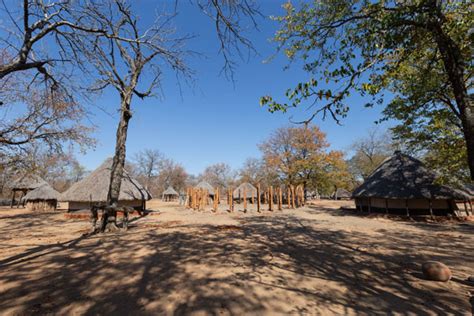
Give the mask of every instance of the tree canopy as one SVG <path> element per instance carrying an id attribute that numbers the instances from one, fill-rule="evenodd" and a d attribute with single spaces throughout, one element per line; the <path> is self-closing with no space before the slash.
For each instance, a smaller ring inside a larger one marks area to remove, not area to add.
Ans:
<path id="1" fill-rule="evenodd" d="M 287 14 L 275 18 L 282 25 L 275 37 L 279 47 L 291 61 L 302 60 L 310 78 L 285 92 L 289 102 L 276 102 L 271 95 L 262 97 L 261 104 L 268 106 L 270 111 L 286 111 L 292 107 L 296 107 L 307 102 L 314 110 L 306 122 L 314 119 L 320 112 L 325 118 L 328 114 L 337 121 L 346 116 L 350 108 L 346 98 L 355 93 L 367 97 L 366 106 L 382 105 L 386 102 L 387 92 L 395 96 L 388 105 L 386 115 L 391 118 L 404 114 L 402 124 L 411 123 L 412 118 L 420 115 L 445 120 L 448 113 L 456 119 L 466 143 L 467 157 L 472 179 L 474 172 L 474 108 L 468 92 L 472 87 L 472 76 L 473 72 L 472 55 L 473 40 L 472 33 L 474 11 L 469 1 L 449 1 L 421 0 L 400 2 L 387 0 L 374 2 L 366 0 L 332 1 L 322 0 L 296 6 L 289 2 L 284 5 Z"/>

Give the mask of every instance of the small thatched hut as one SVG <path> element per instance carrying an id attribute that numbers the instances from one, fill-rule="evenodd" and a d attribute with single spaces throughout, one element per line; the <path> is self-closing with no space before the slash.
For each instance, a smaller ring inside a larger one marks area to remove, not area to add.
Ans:
<path id="1" fill-rule="evenodd" d="M 207 190 L 210 196 L 214 196 L 215 192 L 215 190 L 209 183 L 205 181 L 201 181 L 194 187 L 199 189 L 203 189 Z"/>
<path id="2" fill-rule="evenodd" d="M 100 166 L 85 178 L 71 186 L 68 190 L 61 194 L 59 208 L 68 210 L 69 211 L 89 208 L 93 205 L 102 205 L 106 204 L 110 180 L 112 160 L 110 157 Z M 152 198 L 150 193 L 139 183 L 134 179 L 130 177 L 128 173 L 124 170 L 119 197 L 119 205 L 132 207 L 139 210 L 144 210 L 146 206 L 144 203 Z"/>
<path id="3" fill-rule="evenodd" d="M 233 197 L 236 199 L 242 199 L 246 198 L 247 199 L 256 198 L 257 196 L 257 189 L 251 184 L 247 182 L 240 184 L 233 192 Z M 245 192 L 245 197 L 244 194 L 244 190 Z"/>
<path id="4" fill-rule="evenodd" d="M 57 206 L 57 201 L 60 195 L 60 193 L 55 190 L 47 184 L 30 191 L 24 196 L 23 200 L 26 204 L 26 209 L 33 211 L 52 211 L 56 210 Z"/>
<path id="5" fill-rule="evenodd" d="M 362 210 L 371 211 L 378 211 L 410 215 L 410 214 L 423 215 L 445 215 L 454 213 L 458 210 L 455 200 L 469 200 L 469 195 L 461 190 L 454 189 L 450 187 L 435 184 L 436 174 L 425 167 L 422 162 L 414 158 L 396 151 L 393 156 L 387 159 L 368 177 L 364 183 L 354 190 L 353 195 L 357 208 Z"/>
<path id="6" fill-rule="evenodd" d="M 350 200 L 352 196 L 352 194 L 348 191 L 347 190 L 342 188 L 339 188 L 333 193 L 332 198 L 335 200 Z"/>
<path id="7" fill-rule="evenodd" d="M 21 192 L 17 205 L 17 207 L 23 198 L 28 192 L 36 189 L 45 185 L 49 186 L 47 182 L 37 175 L 33 174 L 26 174 L 11 183 L 9 187 L 12 190 L 11 207 L 15 204 L 15 200 L 17 192 Z"/>
<path id="8" fill-rule="evenodd" d="M 162 194 L 162 200 L 165 201 L 174 201 L 178 199 L 179 198 L 179 194 L 178 193 L 173 187 L 169 186 Z"/>

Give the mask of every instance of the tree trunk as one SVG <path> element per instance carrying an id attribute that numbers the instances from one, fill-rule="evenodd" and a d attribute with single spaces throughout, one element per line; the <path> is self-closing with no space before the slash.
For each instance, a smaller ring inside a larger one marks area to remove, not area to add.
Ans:
<path id="1" fill-rule="evenodd" d="M 107 199 L 107 206 L 104 212 L 104 216 L 101 229 L 102 232 L 107 231 L 112 231 L 117 230 L 116 219 L 117 214 L 116 207 L 118 206 L 119 196 L 123 175 L 126 153 L 126 143 L 129 121 L 132 117 L 130 109 L 131 98 L 131 94 L 127 95 L 121 96 L 121 112 L 120 121 L 117 130 L 115 152 L 111 169 L 111 172 L 109 188 Z"/>
<path id="2" fill-rule="evenodd" d="M 466 141 L 468 164 L 471 176 L 471 180 L 474 180 L 474 105 L 469 96 L 465 81 L 465 62 L 460 48 L 443 30 L 441 22 L 433 22 L 430 29 L 434 37 L 441 54 L 445 70 L 449 80 L 461 118 L 464 136 Z M 441 17 L 439 20 L 443 20 Z"/>

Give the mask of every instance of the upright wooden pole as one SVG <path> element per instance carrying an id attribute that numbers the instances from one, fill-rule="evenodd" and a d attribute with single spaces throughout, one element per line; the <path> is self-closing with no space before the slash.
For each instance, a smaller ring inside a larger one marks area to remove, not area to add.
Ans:
<path id="1" fill-rule="evenodd" d="M 213 207 L 214 212 L 216 212 L 218 207 L 218 189 L 216 186 L 214 194 Z"/>
<path id="2" fill-rule="evenodd" d="M 230 204 L 230 209 L 232 213 L 234 210 L 234 205 L 233 192 L 231 187 L 229 190 Z"/>
<path id="3" fill-rule="evenodd" d="M 261 193 L 260 188 L 260 183 L 258 183 L 257 186 L 257 212 L 260 212 Z"/>
<path id="4" fill-rule="evenodd" d="M 280 210 L 281 212 L 282 208 L 282 189 L 280 186 L 278 189 L 278 210 Z"/>
<path id="5" fill-rule="evenodd" d="M 254 205 L 254 192 L 255 191 L 251 190 L 251 204 Z"/>
<path id="6" fill-rule="evenodd" d="M 244 208 L 244 212 L 248 211 L 247 210 L 247 198 L 246 193 L 246 189 L 244 186 L 243 191 L 244 206 L 243 204 Z"/>
<path id="7" fill-rule="evenodd" d="M 217 201 L 217 204 L 220 204 L 220 194 L 219 189 L 220 188 L 216 187 L 216 195 L 215 197 Z"/>
<path id="8" fill-rule="evenodd" d="M 287 188 L 287 199 L 288 209 L 292 208 L 291 207 L 291 189 L 289 185 Z"/>
<path id="9" fill-rule="evenodd" d="M 406 213 L 407 217 L 411 216 L 410 215 L 409 212 L 408 203 L 408 199 L 405 199 Z"/>
<path id="10" fill-rule="evenodd" d="M 432 203 L 432 199 L 429 199 L 429 203 L 430 215 L 432 219 L 434 218 L 433 213 Z"/>
<path id="11" fill-rule="evenodd" d="M 295 206 L 295 188 L 292 184 L 291 186 L 291 190 L 292 202 L 292 207 L 294 210 Z"/>
<path id="12" fill-rule="evenodd" d="M 269 193 L 268 191 L 269 197 L 268 201 L 269 205 L 269 211 L 272 211 L 273 201 L 273 188 L 271 185 L 269 188 Z"/>
<path id="13" fill-rule="evenodd" d="M 12 190 L 12 197 L 11 201 L 10 208 L 13 208 L 14 200 L 15 200 L 16 190 Z"/>

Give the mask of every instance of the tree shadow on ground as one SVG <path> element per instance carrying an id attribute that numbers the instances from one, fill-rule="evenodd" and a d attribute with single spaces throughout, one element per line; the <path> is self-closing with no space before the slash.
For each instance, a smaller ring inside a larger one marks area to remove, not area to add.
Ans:
<path id="1" fill-rule="evenodd" d="M 440 260 L 452 267 L 467 271 L 474 258 L 472 243 L 454 238 L 440 239 L 425 233 L 381 232 L 376 236 L 358 232 L 334 231 L 319 227 L 316 221 L 283 215 L 277 216 L 257 216 L 241 218 L 239 226 L 179 225 L 155 229 L 138 227 L 125 233 L 100 235 L 78 240 L 63 246 L 51 245 L 41 249 L 42 256 L 35 256 L 33 251 L 0 261 L 0 310 L 20 314 L 156 314 L 188 315 L 197 312 L 234 315 L 251 314 L 312 314 L 325 313 L 344 314 L 352 312 L 359 314 L 459 314 L 471 308 L 468 297 L 458 291 L 469 289 L 468 285 L 455 283 L 431 283 L 417 278 L 419 264 L 427 260 Z M 439 255 L 426 255 L 426 251 L 433 251 Z"/>

